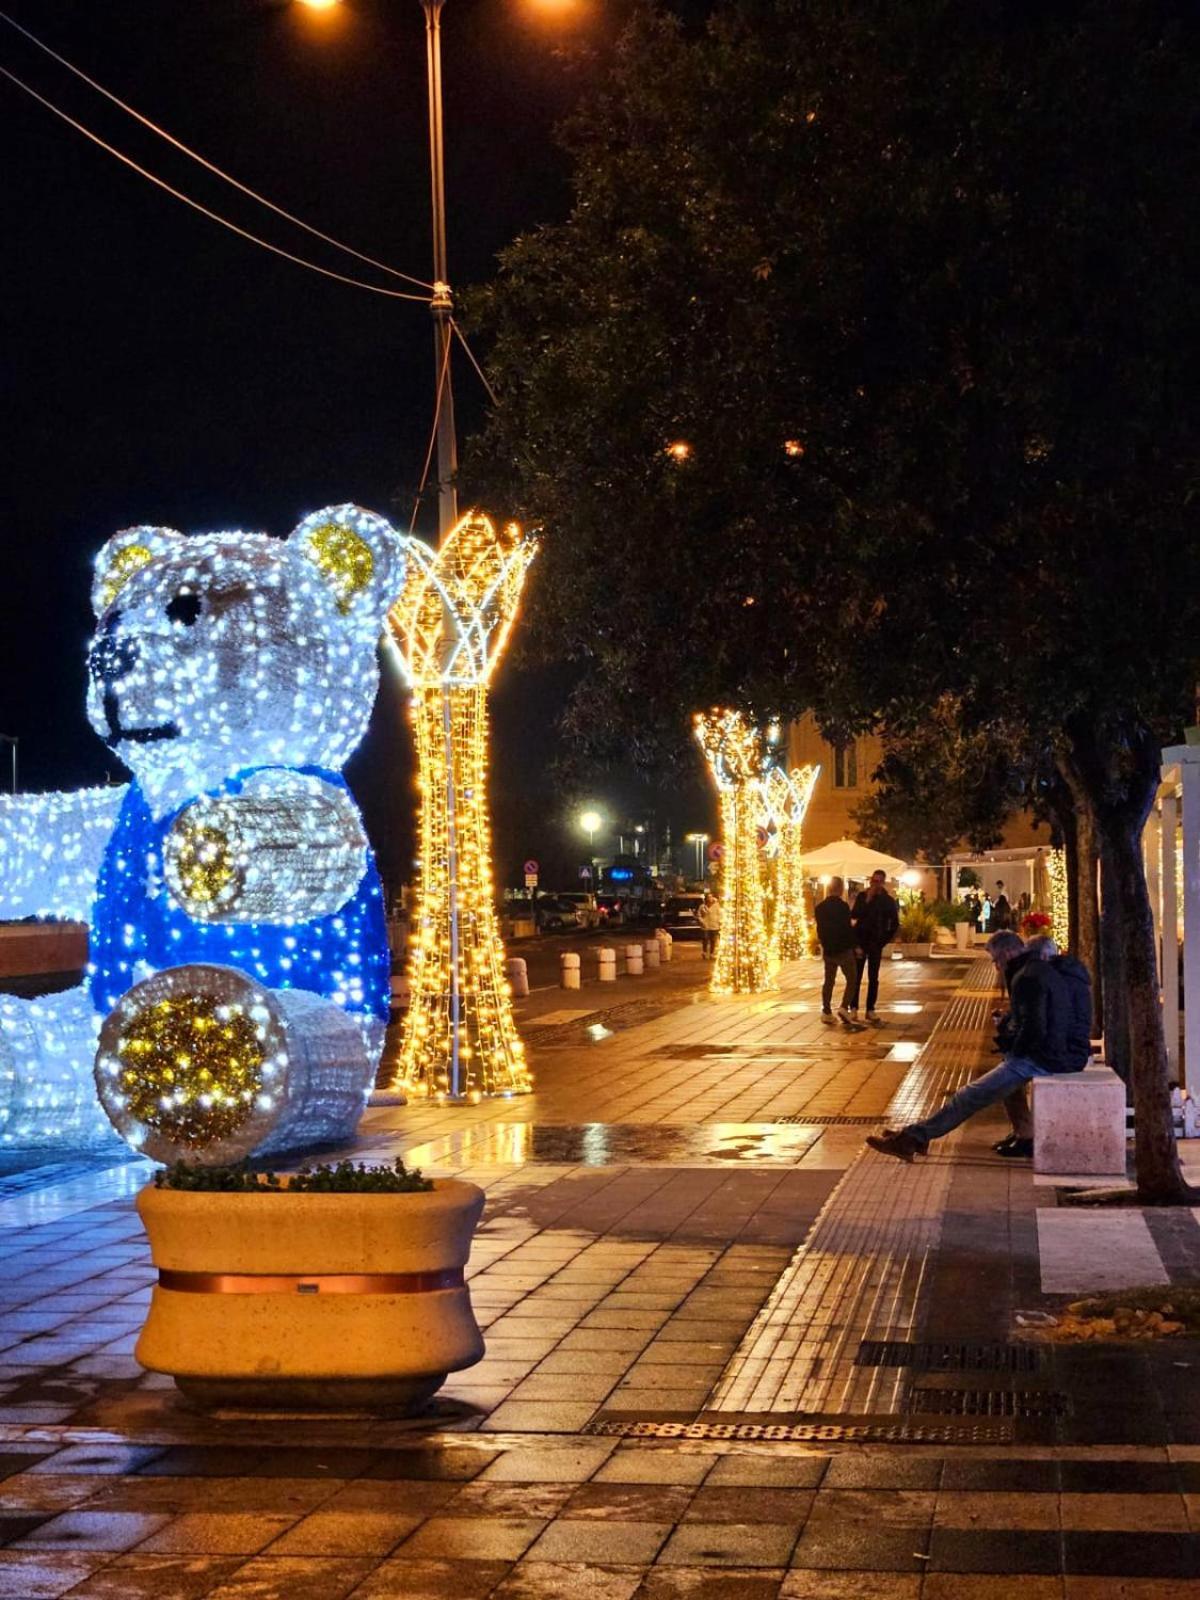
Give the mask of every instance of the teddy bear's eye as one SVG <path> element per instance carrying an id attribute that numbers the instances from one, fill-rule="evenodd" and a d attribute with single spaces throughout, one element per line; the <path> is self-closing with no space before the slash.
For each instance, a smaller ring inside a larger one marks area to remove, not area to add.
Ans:
<path id="1" fill-rule="evenodd" d="M 187 627 L 191 627 L 197 622 L 202 610 L 202 602 L 200 596 L 190 592 L 181 592 L 173 597 L 166 607 L 166 614 L 171 621 L 178 622 Z"/>

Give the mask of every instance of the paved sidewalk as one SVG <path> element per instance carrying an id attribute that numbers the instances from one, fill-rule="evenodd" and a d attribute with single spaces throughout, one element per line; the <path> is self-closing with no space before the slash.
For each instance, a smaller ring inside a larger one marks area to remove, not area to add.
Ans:
<path id="1" fill-rule="evenodd" d="M 718 1002 L 680 987 L 671 1011 L 611 1028 L 568 995 L 562 1009 L 585 1013 L 529 1030 L 537 1092 L 519 1101 L 372 1110 L 356 1150 L 479 1181 L 489 1198 L 469 1276 L 489 1349 L 483 1363 L 453 1378 L 422 1421 L 202 1418 L 182 1408 L 169 1381 L 141 1372 L 131 1354 L 153 1276 L 131 1201 L 145 1164 L 62 1174 L 0 1200 L 0 1596 L 367 1600 L 529 1600 L 550 1595 L 637 1600 L 993 1600 L 1019 1585 L 1029 1600 L 1157 1600 L 1200 1592 L 1200 1353 L 1190 1344 L 1045 1351 L 1012 1342 L 1014 1311 L 1057 1303 L 1097 1255 L 1173 1282 L 1200 1281 L 1200 1225 L 1190 1213 L 1066 1213 L 1054 1188 L 991 1153 L 999 1115 L 969 1124 L 910 1169 L 863 1150 L 866 1130 L 929 1109 L 989 1060 L 990 969 L 985 962 L 900 960 L 885 969 L 884 1028 L 852 1032 L 820 1022 L 815 962 L 793 963 L 776 995 Z"/>

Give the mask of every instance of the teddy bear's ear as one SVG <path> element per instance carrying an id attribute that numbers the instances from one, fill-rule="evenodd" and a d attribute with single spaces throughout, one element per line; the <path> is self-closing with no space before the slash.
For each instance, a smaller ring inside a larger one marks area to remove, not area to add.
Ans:
<path id="1" fill-rule="evenodd" d="M 402 540 L 387 520 L 352 503 L 326 508 L 308 515 L 296 528 L 288 540 L 334 595 L 344 617 L 375 635 L 403 585 L 404 559 Z"/>
<path id="2" fill-rule="evenodd" d="M 170 553 L 172 543 L 182 537 L 172 529 L 145 525 L 122 530 L 109 539 L 96 557 L 91 597 L 94 611 L 98 617 L 111 606 L 122 588 L 133 574 L 156 558 Z"/>

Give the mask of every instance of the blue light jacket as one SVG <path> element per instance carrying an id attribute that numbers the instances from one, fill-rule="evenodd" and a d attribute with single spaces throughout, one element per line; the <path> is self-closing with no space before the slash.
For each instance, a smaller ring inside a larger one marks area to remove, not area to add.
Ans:
<path id="1" fill-rule="evenodd" d="M 91 992 L 94 1008 L 105 1016 L 133 984 L 136 967 L 143 962 L 156 970 L 194 963 L 214 963 L 239 969 L 268 988 L 300 988 L 334 1000 L 350 1013 L 370 1013 L 386 1023 L 390 1000 L 390 962 L 382 889 L 373 855 L 368 848 L 365 871 L 354 894 L 337 912 L 293 925 L 207 922 L 193 918 L 173 899 L 163 878 L 163 843 L 183 807 L 156 822 L 136 780 L 130 785 L 100 866 L 91 922 Z M 259 767 L 238 772 L 208 795 L 237 795 Z M 314 767 L 295 769 L 349 793 L 341 774 Z"/>

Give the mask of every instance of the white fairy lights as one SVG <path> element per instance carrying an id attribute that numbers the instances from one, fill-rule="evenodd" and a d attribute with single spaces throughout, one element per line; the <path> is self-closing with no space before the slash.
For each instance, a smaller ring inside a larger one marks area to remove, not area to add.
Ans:
<path id="1" fill-rule="evenodd" d="M 436 551 L 411 540 L 407 583 L 389 618 L 398 656 L 412 688 L 411 714 L 418 761 L 419 819 L 419 877 L 410 961 L 410 1004 L 404 1027 L 396 1085 L 412 1096 L 473 1100 L 528 1091 L 531 1083 L 515 1023 L 495 907 L 487 794 L 488 683 L 507 642 L 535 546 L 512 524 L 499 534 L 487 517 L 472 511 L 452 529 Z"/>
<path id="2" fill-rule="evenodd" d="M 89 1065 L 97 1029 L 145 978 L 173 974 L 158 1020 L 131 1021 L 125 1057 L 110 1050 L 105 1060 L 146 1063 L 134 1078 L 97 1070 L 104 1105 L 121 1132 L 144 1148 L 148 1139 L 210 1158 L 204 1139 L 228 1149 L 230 1102 L 246 1070 L 246 1046 L 236 1027 L 217 1024 L 212 994 L 187 987 L 218 967 L 249 988 L 251 1015 L 282 991 L 301 997 L 280 1002 L 289 1088 L 285 1098 L 254 1090 L 254 1149 L 349 1135 L 370 1089 L 387 1014 L 389 965 L 381 888 L 341 767 L 365 731 L 377 685 L 376 645 L 387 608 L 402 584 L 402 543 L 383 518 L 346 504 L 304 518 L 288 540 L 226 532 L 187 537 L 154 526 L 129 529 L 110 540 L 97 559 L 93 600 L 99 622 L 89 653 L 88 713 L 94 728 L 135 775 L 128 789 L 13 799 L 0 803 L 0 915 L 51 913 L 90 920 L 92 959 L 87 990 L 0 1010 L 0 1121 L 7 1113 L 9 1138 L 69 1133 L 96 1120 Z M 176 1139 L 151 1124 L 154 1085 L 182 1134 Z M 311 1072 L 306 1032 L 323 1039 L 321 1072 Z M 194 1072 L 169 1056 L 205 1056 Z M 177 1045 L 183 1036 L 204 1042 L 199 1051 Z"/>
<path id="3" fill-rule="evenodd" d="M 776 961 L 796 959 L 810 953 L 810 935 L 806 902 L 807 881 L 803 866 L 803 823 L 820 770 L 819 765 L 807 765 L 788 774 L 777 768 L 767 774 L 764 785 L 773 785 L 775 800 L 773 809 L 778 841 L 774 862 L 775 880 L 775 910 L 772 931 L 773 956 Z"/>

